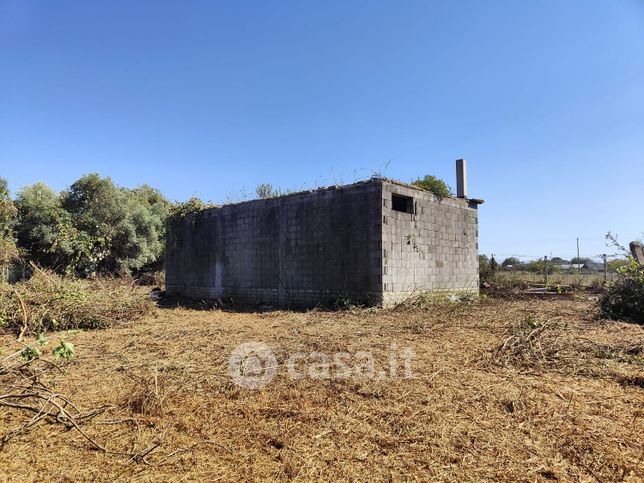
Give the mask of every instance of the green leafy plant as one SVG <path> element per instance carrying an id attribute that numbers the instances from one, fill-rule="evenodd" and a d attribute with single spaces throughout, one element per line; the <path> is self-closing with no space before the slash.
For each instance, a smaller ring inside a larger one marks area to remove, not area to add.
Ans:
<path id="1" fill-rule="evenodd" d="M 60 339 L 60 344 L 52 350 L 52 355 L 57 359 L 62 358 L 69 361 L 74 357 L 75 353 L 75 347 L 71 342 Z"/>
<path id="2" fill-rule="evenodd" d="M 48 342 L 43 332 L 42 332 L 40 333 L 39 333 L 36 339 L 36 342 L 41 346 L 43 346 L 47 344 Z"/>
<path id="3" fill-rule="evenodd" d="M 599 301 L 599 307 L 601 316 L 605 318 L 630 321 L 640 324 L 644 324 L 644 268 L 640 265 L 631 257 L 628 258 L 628 264 L 617 269 L 618 278 L 607 285 L 606 290 Z"/>
<path id="4" fill-rule="evenodd" d="M 450 187 L 442 180 L 432 175 L 427 175 L 422 178 L 417 179 L 411 183 L 417 187 L 425 190 L 431 192 L 441 198 L 447 198 L 453 196 L 453 193 Z"/>
<path id="5" fill-rule="evenodd" d="M 350 310 L 356 307 L 356 306 L 350 295 L 343 293 L 338 293 L 335 299 L 333 304 L 335 309 L 340 310 Z"/>
<path id="6" fill-rule="evenodd" d="M 42 331 L 37 336 L 34 343 L 30 345 L 26 345 L 20 352 L 20 355 L 25 362 L 31 362 L 44 356 L 44 347 L 50 342 Z M 58 345 L 52 349 L 51 354 L 55 359 L 64 359 L 69 361 L 75 356 L 75 348 L 73 344 L 60 336 Z M 69 330 L 66 335 L 69 336 L 73 335 L 79 331 Z"/>
<path id="7" fill-rule="evenodd" d="M 486 255 L 479 255 L 479 272 L 480 284 L 484 285 L 491 282 L 494 278 L 494 270 L 490 260 Z"/>
<path id="8" fill-rule="evenodd" d="M 24 361 L 26 362 L 30 362 L 41 357 L 43 355 L 42 353 L 38 348 L 30 346 L 27 346 L 22 350 L 20 354 Z"/>
<path id="9" fill-rule="evenodd" d="M 521 322 L 520 327 L 520 328 L 528 330 L 533 330 L 538 328 L 542 326 L 542 323 L 536 319 L 533 315 L 529 315 Z"/>
<path id="10" fill-rule="evenodd" d="M 547 287 L 548 290 L 557 292 L 558 293 L 563 293 L 563 289 L 560 283 L 559 282 L 556 282 L 549 284 Z"/>
<path id="11" fill-rule="evenodd" d="M 183 243 L 181 235 L 182 227 L 186 227 L 192 230 L 199 224 L 203 211 L 209 208 L 215 207 L 216 205 L 204 202 L 198 198 L 192 196 L 188 201 L 177 203 L 171 207 L 166 223 L 167 239 L 168 248 L 173 248 L 180 249 Z"/>

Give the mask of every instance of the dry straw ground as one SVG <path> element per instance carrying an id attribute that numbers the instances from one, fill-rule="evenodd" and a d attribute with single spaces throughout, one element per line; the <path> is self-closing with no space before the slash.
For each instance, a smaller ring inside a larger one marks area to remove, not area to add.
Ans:
<path id="1" fill-rule="evenodd" d="M 107 406 L 104 412 L 83 423 L 83 431 L 107 450 L 99 450 L 78 431 L 45 420 L 9 441 L 0 452 L 1 479 L 24 480 L 245 480 L 327 479 L 340 480 L 555 480 L 642 481 L 644 446 L 644 327 L 593 319 L 592 303 L 586 299 L 547 301 L 486 301 L 390 311 L 378 310 L 297 313 L 289 312 L 246 313 L 161 307 L 143 320 L 73 335 L 77 356 L 63 374 L 50 373 L 45 383 L 74 402 L 81 412 Z M 238 344 L 258 340 L 272 347 L 281 364 L 295 351 L 372 351 L 379 367 L 386 367 L 392 343 L 414 350 L 414 379 L 289 379 L 281 368 L 276 379 L 262 390 L 252 392 L 233 385 L 227 373 L 228 356 Z M 32 417 L 17 409 L 0 408 L 0 437 Z M 19 347 L 8 333 L 1 340 L 5 353 Z"/>

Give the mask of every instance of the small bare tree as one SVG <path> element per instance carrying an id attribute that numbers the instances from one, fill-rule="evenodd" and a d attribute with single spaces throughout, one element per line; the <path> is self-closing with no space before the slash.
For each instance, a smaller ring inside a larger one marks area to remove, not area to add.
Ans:
<path id="1" fill-rule="evenodd" d="M 256 190 L 257 196 L 261 199 L 267 199 L 276 196 L 277 192 L 273 189 L 272 184 L 268 183 L 264 183 L 257 185 Z"/>

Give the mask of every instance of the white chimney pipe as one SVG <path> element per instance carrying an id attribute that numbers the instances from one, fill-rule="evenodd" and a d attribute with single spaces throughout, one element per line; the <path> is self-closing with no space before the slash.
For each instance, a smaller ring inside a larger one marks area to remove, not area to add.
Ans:
<path id="1" fill-rule="evenodd" d="M 462 159 L 456 159 L 457 183 L 457 197 L 463 199 L 467 198 L 467 179 L 466 160 Z"/>

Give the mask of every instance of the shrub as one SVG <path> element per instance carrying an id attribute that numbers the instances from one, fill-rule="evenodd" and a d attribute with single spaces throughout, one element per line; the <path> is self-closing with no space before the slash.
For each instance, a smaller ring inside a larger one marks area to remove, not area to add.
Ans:
<path id="1" fill-rule="evenodd" d="M 644 324 L 644 267 L 638 264 L 634 259 L 630 258 L 628 265 L 621 267 L 617 270 L 619 275 L 616 280 L 608 284 L 606 292 L 602 296 L 599 301 L 599 305 L 601 316 L 605 318 L 630 321 L 640 324 Z"/>
<path id="2" fill-rule="evenodd" d="M 556 265 L 546 261 L 542 260 L 533 260 L 526 265 L 525 269 L 530 272 L 535 273 L 539 273 L 544 274 L 546 267 L 546 262 L 547 264 L 548 273 L 552 274 L 559 271 L 559 267 Z"/>
<path id="3" fill-rule="evenodd" d="M 194 228 L 199 224 L 203 212 L 207 209 L 215 207 L 216 205 L 204 202 L 198 198 L 192 196 L 188 201 L 177 203 L 171 207 L 169 214 L 166 221 L 167 245 L 166 249 L 178 248 L 182 246 L 181 230 L 182 224 L 185 222 Z"/>
<path id="4" fill-rule="evenodd" d="M 441 198 L 447 198 L 453 195 L 450 187 L 442 180 L 434 176 L 430 175 L 426 175 L 424 178 L 420 178 L 412 182 L 413 185 L 417 187 L 433 193 Z"/>
<path id="5" fill-rule="evenodd" d="M 281 192 L 278 190 L 273 189 L 272 184 L 268 183 L 264 183 L 256 186 L 256 193 L 259 199 L 268 199 L 273 197 L 280 196 Z"/>
<path id="6" fill-rule="evenodd" d="M 502 266 L 504 267 L 513 266 L 517 266 L 521 263 L 519 259 L 515 257 L 508 257 L 502 262 Z"/>
<path id="7" fill-rule="evenodd" d="M 90 280 L 64 278 L 52 272 L 38 269 L 29 280 L 12 285 L 0 282 L 0 325 L 17 332 L 34 334 L 51 330 L 63 330 L 107 327 L 117 322 L 137 319 L 151 310 L 152 303 L 144 290 L 124 284 L 122 280 L 105 278 Z"/>
<path id="8" fill-rule="evenodd" d="M 481 285 L 491 282 L 494 277 L 494 268 L 491 263 L 490 259 L 485 255 L 479 255 L 479 276 Z"/>

